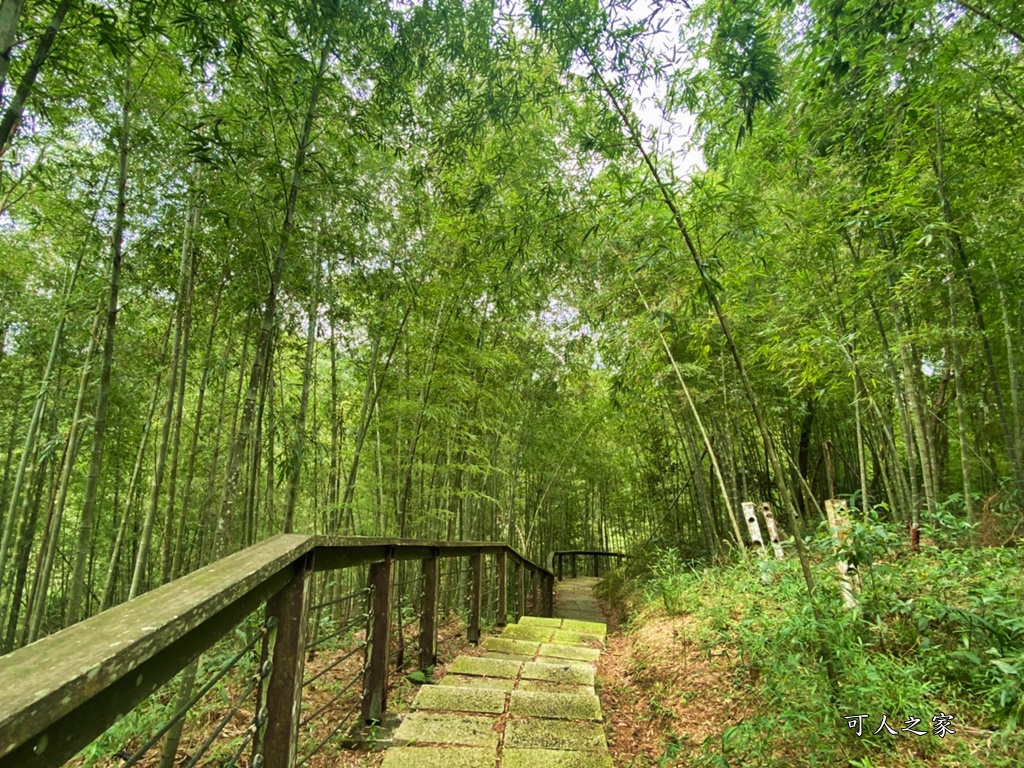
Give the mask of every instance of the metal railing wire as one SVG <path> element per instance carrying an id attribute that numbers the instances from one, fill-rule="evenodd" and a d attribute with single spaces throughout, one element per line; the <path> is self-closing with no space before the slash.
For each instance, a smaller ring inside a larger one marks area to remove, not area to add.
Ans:
<path id="1" fill-rule="evenodd" d="M 184 720 L 192 709 L 230 672 L 237 667 L 241 660 L 259 644 L 276 625 L 276 620 L 272 617 L 263 622 L 255 636 L 225 664 L 220 667 L 191 697 L 187 702 L 176 710 L 165 724 L 152 734 L 150 738 L 125 760 L 121 768 L 131 768 L 144 758 L 149 751 L 163 740 L 176 724 Z M 261 680 L 269 676 L 272 670 L 272 662 L 267 661 L 260 665 L 259 673 L 251 678 L 252 687 L 247 688 L 246 698 Z M 206 747 L 199 753 L 201 757 L 224 728 L 215 732 Z M 236 708 L 231 715 L 238 713 Z"/>

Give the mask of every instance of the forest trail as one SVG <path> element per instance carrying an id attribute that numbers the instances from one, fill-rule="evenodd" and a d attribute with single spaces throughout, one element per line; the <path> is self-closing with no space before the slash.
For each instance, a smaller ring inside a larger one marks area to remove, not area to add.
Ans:
<path id="1" fill-rule="evenodd" d="M 389 748 L 383 763 L 384 768 L 493 768 L 497 757 L 504 768 L 611 768 L 598 697 L 595 691 L 595 671 L 608 628 L 603 622 L 581 620 L 578 615 L 602 617 L 592 592 L 596 579 L 585 578 L 559 583 L 555 618 L 526 617 L 504 629 L 501 636 L 484 639 L 482 657 L 462 655 L 452 663 L 440 685 L 423 687 L 395 735 L 396 743 L 409 745 Z"/>
<path id="2" fill-rule="evenodd" d="M 599 606 L 593 590 L 601 579 L 594 577 L 581 577 L 555 583 L 555 604 L 554 613 L 557 618 L 576 620 L 599 623 L 605 623 L 605 617 Z"/>

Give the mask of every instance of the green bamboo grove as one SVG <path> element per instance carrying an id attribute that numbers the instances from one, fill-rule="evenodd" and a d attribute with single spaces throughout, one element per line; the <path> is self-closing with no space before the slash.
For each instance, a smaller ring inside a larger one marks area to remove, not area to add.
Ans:
<path id="1" fill-rule="evenodd" d="M 699 4 L 437 2 L 4 1 L 0 15 L 0 293 L 0 650 L 11 650 L 278 532 L 505 541 L 539 562 L 551 549 L 676 547 L 692 560 L 744 557 L 743 501 L 772 502 L 787 535 L 819 526 L 822 499 L 847 498 L 856 515 L 899 523 L 909 548 L 934 529 L 959 532 L 964 543 L 1002 545 L 1020 535 L 1024 476 L 1021 380 L 1024 132 L 1024 11 L 1015 3 L 709 1 Z"/>

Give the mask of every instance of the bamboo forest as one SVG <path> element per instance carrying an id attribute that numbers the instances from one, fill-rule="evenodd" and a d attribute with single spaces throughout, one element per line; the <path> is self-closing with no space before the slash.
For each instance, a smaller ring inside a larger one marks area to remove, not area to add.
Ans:
<path id="1" fill-rule="evenodd" d="M 0 30 L 0 766 L 102 766 L 576 768 L 643 766 L 1021 766 L 1024 720 L 1024 6 L 1006 0 L 1 0 Z M 445 734 L 409 735 L 432 716 Z M 461 704 L 436 704 L 451 684 Z"/>

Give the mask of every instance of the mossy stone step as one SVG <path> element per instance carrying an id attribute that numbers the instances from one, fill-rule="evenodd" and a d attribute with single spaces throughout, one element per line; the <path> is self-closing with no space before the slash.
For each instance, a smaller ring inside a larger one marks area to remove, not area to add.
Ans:
<path id="1" fill-rule="evenodd" d="M 563 664 L 567 662 L 571 662 L 575 664 L 585 664 L 593 666 L 596 666 L 596 661 L 585 661 L 540 655 L 535 659 L 528 659 L 528 661 L 536 661 L 541 663 L 554 664 Z"/>
<path id="2" fill-rule="evenodd" d="M 395 742 L 401 746 L 421 744 L 426 745 L 435 745 L 439 744 L 497 748 L 498 742 L 498 735 L 495 729 L 497 718 L 480 715 L 465 715 L 429 712 L 415 712 L 407 715 L 395 733 Z"/>
<path id="3" fill-rule="evenodd" d="M 594 648 L 550 643 L 540 644 L 539 651 L 540 657 L 550 657 L 585 662 L 597 662 L 600 657 L 600 651 Z"/>
<path id="4" fill-rule="evenodd" d="M 528 656 L 532 658 L 541 647 L 541 643 L 518 640 L 502 637 L 488 637 L 482 642 L 482 647 L 487 651 Z"/>
<path id="5" fill-rule="evenodd" d="M 603 623 L 593 622 L 571 619 L 562 619 L 561 629 L 570 631 L 574 631 L 590 635 L 595 635 L 604 638 L 607 634 L 607 625 Z"/>
<path id="6" fill-rule="evenodd" d="M 504 744 L 507 749 L 535 749 L 577 751 L 601 751 L 607 749 L 603 727 L 598 723 L 528 718 L 526 719 L 511 719 L 506 723 Z"/>
<path id="7" fill-rule="evenodd" d="M 544 642 L 566 645 L 574 645 L 589 646 L 598 645 L 603 647 L 605 635 L 561 629 L 553 630 L 550 640 Z"/>
<path id="8" fill-rule="evenodd" d="M 494 749 L 445 746 L 443 747 L 397 747 L 388 749 L 381 768 L 494 768 L 496 762 Z M 539 768 L 539 764 L 522 763 L 521 766 L 534 765 Z M 586 764 L 580 764 L 582 768 Z"/>
<path id="9" fill-rule="evenodd" d="M 533 656 L 511 654 L 488 651 L 479 656 L 479 658 L 500 660 L 518 662 L 527 662 L 535 660 Z"/>
<path id="10" fill-rule="evenodd" d="M 430 685 L 421 687 L 412 705 L 415 710 L 436 710 L 462 712 L 500 714 L 504 711 L 506 692 L 499 690 L 473 687 L 441 686 Z"/>
<path id="11" fill-rule="evenodd" d="M 557 693 L 581 693 L 594 694 L 594 687 L 590 685 L 580 684 L 570 684 L 560 683 L 543 680 L 532 680 L 524 679 L 519 681 L 517 690 L 526 691 L 548 692 Z"/>
<path id="12" fill-rule="evenodd" d="M 440 686 L 447 687 L 451 686 L 458 687 L 469 687 L 483 689 L 499 690 L 508 692 L 514 690 L 517 680 L 509 678 L 494 678 L 475 676 L 454 674 L 448 673 L 440 682 Z"/>
<path id="13" fill-rule="evenodd" d="M 512 692 L 509 711 L 513 715 L 564 720 L 587 720 L 598 721 L 602 719 L 599 699 L 593 692 L 581 693 L 560 693 L 517 690 Z"/>
<path id="14" fill-rule="evenodd" d="M 502 678 L 517 678 L 523 665 L 522 662 L 466 656 L 459 656 L 450 666 L 448 671 L 455 674 Z"/>
<path id="15" fill-rule="evenodd" d="M 608 753 L 598 752 L 553 750 L 539 749 L 505 749 L 503 753 L 502 768 L 615 768 Z"/>
<path id="16" fill-rule="evenodd" d="M 531 662 L 523 664 L 522 675 L 523 679 L 542 680 L 559 683 L 593 685 L 595 681 L 595 668 L 589 664 L 576 662 L 567 662 L 559 664 L 553 664 L 538 662 Z"/>
<path id="17" fill-rule="evenodd" d="M 506 626 L 501 636 L 486 638 L 481 645 L 483 656 L 459 656 L 450 666 L 440 684 L 421 687 L 412 705 L 412 712 L 403 719 L 393 738 L 396 745 L 385 754 L 383 768 L 494 768 L 499 760 L 503 768 L 614 768 L 603 731 L 600 701 L 594 690 L 596 668 L 608 629 L 602 622 L 527 616 L 517 623 Z M 579 611 L 569 614 L 590 618 L 591 614 Z M 504 740 L 499 748 L 501 726 L 504 724 Z"/>
<path id="18" fill-rule="evenodd" d="M 502 638 L 533 642 L 534 643 L 544 643 L 551 642 L 553 636 L 558 630 L 551 628 L 525 625 L 521 624 L 511 624 L 506 626 L 502 633 Z"/>

